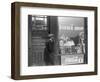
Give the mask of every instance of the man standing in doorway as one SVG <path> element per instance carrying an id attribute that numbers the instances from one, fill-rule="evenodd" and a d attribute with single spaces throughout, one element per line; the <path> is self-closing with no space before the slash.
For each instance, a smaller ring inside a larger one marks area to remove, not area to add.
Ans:
<path id="1" fill-rule="evenodd" d="M 46 46 L 44 52 L 44 60 L 46 65 L 54 65 L 54 55 L 55 47 L 54 46 L 55 42 L 54 38 L 54 34 L 49 34 L 48 37 L 49 38 L 46 43 Z"/>

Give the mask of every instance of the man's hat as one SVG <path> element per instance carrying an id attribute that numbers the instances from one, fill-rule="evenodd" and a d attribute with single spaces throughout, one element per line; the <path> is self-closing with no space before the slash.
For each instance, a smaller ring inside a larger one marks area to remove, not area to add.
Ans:
<path id="1" fill-rule="evenodd" d="M 54 34 L 49 34 L 48 37 L 54 37 Z"/>

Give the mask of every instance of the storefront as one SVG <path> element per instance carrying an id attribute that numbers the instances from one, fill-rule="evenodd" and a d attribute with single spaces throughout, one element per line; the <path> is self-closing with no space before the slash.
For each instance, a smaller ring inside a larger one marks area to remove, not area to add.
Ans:
<path id="1" fill-rule="evenodd" d="M 87 23 L 87 18 L 77 17 L 70 17 L 46 16 L 41 16 L 29 15 L 28 18 L 28 66 L 43 66 L 45 65 L 44 58 L 44 50 L 46 46 L 46 41 L 48 40 L 48 36 L 49 34 L 53 34 L 54 35 L 55 43 L 55 49 L 54 53 L 55 53 L 52 61 L 54 62 L 54 65 L 65 65 L 74 64 L 87 63 L 87 31 L 87 27 L 85 23 Z M 85 31 L 85 35 L 84 33 Z M 85 43 L 84 41 L 85 39 Z"/>

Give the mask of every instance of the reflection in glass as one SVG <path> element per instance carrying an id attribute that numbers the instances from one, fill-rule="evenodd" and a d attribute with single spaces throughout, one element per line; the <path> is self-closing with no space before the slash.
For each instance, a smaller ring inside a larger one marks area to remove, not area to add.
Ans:
<path id="1" fill-rule="evenodd" d="M 32 16 L 32 29 L 35 30 L 47 30 L 47 16 Z"/>

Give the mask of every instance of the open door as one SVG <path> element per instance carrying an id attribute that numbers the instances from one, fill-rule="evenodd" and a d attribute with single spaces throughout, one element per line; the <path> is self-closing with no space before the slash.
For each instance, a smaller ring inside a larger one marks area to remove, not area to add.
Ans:
<path id="1" fill-rule="evenodd" d="M 39 66 L 44 65 L 44 50 L 45 46 L 46 38 L 48 34 L 47 18 L 47 16 L 39 16 L 29 15 L 28 18 L 28 66 Z"/>

